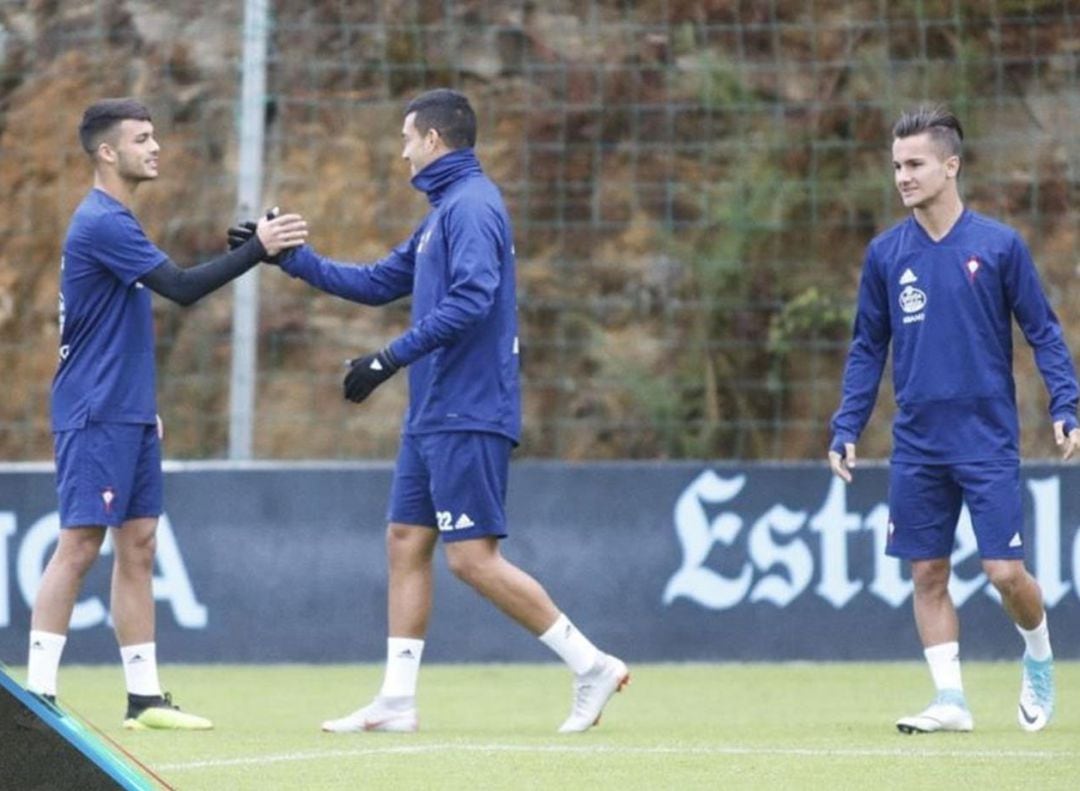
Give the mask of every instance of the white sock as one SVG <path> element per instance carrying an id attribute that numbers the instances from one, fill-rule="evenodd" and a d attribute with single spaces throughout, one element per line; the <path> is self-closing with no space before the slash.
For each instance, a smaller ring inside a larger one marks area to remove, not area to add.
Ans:
<path id="1" fill-rule="evenodd" d="M 380 697 L 415 697 L 419 672 L 425 640 L 416 639 L 389 637 L 387 641 L 387 658 L 384 678 L 380 692 Z"/>
<path id="2" fill-rule="evenodd" d="M 538 638 L 554 651 L 570 668 L 574 673 L 580 675 L 592 669 L 599 657 L 600 652 L 570 621 L 565 614 L 561 613 L 554 624 Z"/>
<path id="3" fill-rule="evenodd" d="M 935 687 L 938 691 L 953 690 L 963 692 L 961 673 L 957 642 L 948 642 L 929 647 L 924 650 L 924 655 L 928 663 Z"/>
<path id="4" fill-rule="evenodd" d="M 63 649 L 66 642 L 66 636 L 43 631 L 31 630 L 30 635 L 26 688 L 30 691 L 39 694 L 57 695 L 57 675 Z"/>
<path id="5" fill-rule="evenodd" d="M 1052 653 L 1049 636 L 1047 618 L 1045 614 L 1042 622 L 1034 629 L 1029 631 L 1017 626 L 1017 628 L 1024 640 L 1027 654 L 1036 661 L 1045 661 L 1052 658 Z"/>
<path id="6" fill-rule="evenodd" d="M 158 696 L 162 695 L 158 674 L 156 658 L 156 643 L 145 643 L 120 647 L 122 661 L 128 694 L 147 696 Z"/>

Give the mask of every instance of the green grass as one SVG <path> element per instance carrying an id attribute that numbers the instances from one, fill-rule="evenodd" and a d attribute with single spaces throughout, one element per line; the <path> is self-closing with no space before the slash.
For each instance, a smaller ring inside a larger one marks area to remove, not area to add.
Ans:
<path id="1" fill-rule="evenodd" d="M 280 789 L 463 789 L 619 789 L 916 789 L 921 788 L 1074 789 L 1080 776 L 1080 662 L 1058 662 L 1058 711 L 1050 728 L 1036 735 L 1019 731 L 1015 716 L 1019 663 L 965 663 L 965 685 L 977 726 L 974 734 L 899 735 L 892 724 L 896 717 L 920 710 L 931 695 L 927 670 L 918 663 L 863 664 L 641 665 L 632 668 L 633 684 L 610 703 L 601 726 L 583 735 L 561 736 L 554 732 L 569 708 L 569 673 L 555 665 L 425 666 L 420 682 L 421 732 L 417 734 L 322 734 L 320 720 L 341 715 L 368 701 L 382 677 L 379 666 L 165 666 L 161 675 L 183 708 L 214 719 L 216 730 L 202 733 L 130 733 L 120 729 L 124 692 L 119 667 L 63 667 L 60 701 L 90 720 L 178 789 L 221 791 Z"/>

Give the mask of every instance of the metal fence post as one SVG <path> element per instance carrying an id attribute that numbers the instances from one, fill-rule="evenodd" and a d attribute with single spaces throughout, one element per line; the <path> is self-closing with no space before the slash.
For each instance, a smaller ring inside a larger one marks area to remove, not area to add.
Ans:
<path id="1" fill-rule="evenodd" d="M 245 0 L 241 104 L 239 124 L 239 160 L 237 216 L 251 219 L 260 213 L 263 173 L 268 21 L 267 0 Z M 252 455 L 253 428 L 255 416 L 255 384 L 257 364 L 257 337 L 259 301 L 259 268 L 255 267 L 234 283 L 234 295 L 230 392 L 229 459 L 249 459 Z"/>

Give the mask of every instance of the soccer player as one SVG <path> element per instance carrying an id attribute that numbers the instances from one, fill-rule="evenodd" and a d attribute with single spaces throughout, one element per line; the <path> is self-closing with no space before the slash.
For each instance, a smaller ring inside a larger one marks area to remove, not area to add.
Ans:
<path id="1" fill-rule="evenodd" d="M 179 711 L 159 684 L 156 656 L 152 580 L 156 525 L 162 510 L 161 427 L 156 408 L 154 340 L 150 290 L 186 306 L 251 268 L 264 257 L 304 242 L 307 225 L 297 214 L 259 221 L 254 238 L 237 249 L 201 265 L 181 269 L 148 240 L 130 208 L 137 186 L 158 177 L 160 149 L 147 107 L 132 99 L 107 99 L 85 109 L 78 137 L 94 165 L 94 186 L 74 212 L 63 247 L 59 296 L 60 349 L 51 402 L 61 527 L 57 546 L 44 572 L 32 612 L 27 689 L 53 701 L 56 697 L 58 668 L 74 604 L 84 578 L 98 556 L 108 527 L 115 553 L 111 584 L 111 613 L 120 649 L 129 696 L 124 728 L 210 729 L 210 720 Z"/>
<path id="2" fill-rule="evenodd" d="M 1025 568 L 1019 471 L 1019 424 L 1012 367 L 1012 317 L 1017 318 L 1050 395 L 1049 411 L 1055 439 L 1064 459 L 1071 458 L 1080 440 L 1076 417 L 1078 390 L 1076 374 L 1057 319 L 1046 298 L 1027 247 L 1016 231 L 965 207 L 959 193 L 963 133 L 957 117 L 941 108 L 923 108 L 902 115 L 893 128 L 892 158 L 896 187 L 912 216 L 872 240 L 865 256 L 852 342 L 843 379 L 842 401 L 832 420 L 833 439 L 828 455 L 833 472 L 849 483 L 856 463 L 855 444 L 870 416 L 891 342 L 896 403 L 889 489 L 890 518 L 887 554 L 911 561 L 915 621 L 937 693 L 929 708 L 895 723 L 901 732 L 972 731 L 973 720 L 964 697 L 958 647 L 958 616 L 948 591 L 954 535 L 962 504 L 969 509 L 984 572 L 1001 596 L 1006 614 L 1015 622 L 1025 645 L 1017 720 L 1024 731 L 1042 730 L 1052 717 L 1054 702 L 1052 651 L 1040 587 Z"/>
<path id="3" fill-rule="evenodd" d="M 389 584 L 387 660 L 383 684 L 373 702 L 345 717 L 323 723 L 324 731 L 416 731 L 418 723 L 415 691 L 432 601 L 432 559 L 440 536 L 452 572 L 551 648 L 574 672 L 573 707 L 560 732 L 583 732 L 596 723 L 606 703 L 630 679 L 625 663 L 597 649 L 555 605 L 540 583 L 500 555 L 498 540 L 508 535 L 504 507 L 510 451 L 520 438 L 520 404 L 514 249 L 510 220 L 499 191 L 483 171 L 475 154 L 476 116 L 464 94 L 440 88 L 418 96 L 404 110 L 402 157 L 410 163 L 413 186 L 426 194 L 433 207 L 408 240 L 372 266 L 359 266 L 329 261 L 305 246 L 289 253 L 279 264 L 286 272 L 322 290 L 363 304 L 380 305 L 412 294 L 412 327 L 382 350 L 354 359 L 344 381 L 345 398 L 358 403 L 401 368 L 409 366 L 409 403 L 390 496 L 387 537 Z M 230 228 L 231 243 L 242 242 L 249 230 Z"/>

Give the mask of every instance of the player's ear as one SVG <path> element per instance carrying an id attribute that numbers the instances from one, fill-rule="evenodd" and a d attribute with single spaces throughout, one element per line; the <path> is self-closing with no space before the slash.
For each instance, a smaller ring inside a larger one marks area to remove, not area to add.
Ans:
<path id="1" fill-rule="evenodd" d="M 951 178 L 955 178 L 959 175 L 961 168 L 961 158 L 957 155 L 953 155 L 948 157 L 945 163 L 948 175 Z"/>
<path id="2" fill-rule="evenodd" d="M 425 136 L 426 141 L 430 149 L 434 150 L 438 148 L 442 141 L 441 136 L 436 128 L 432 127 L 428 131 Z"/>
<path id="3" fill-rule="evenodd" d="M 95 150 L 95 159 L 101 162 L 114 163 L 116 160 L 116 152 L 107 141 L 100 142 Z"/>

